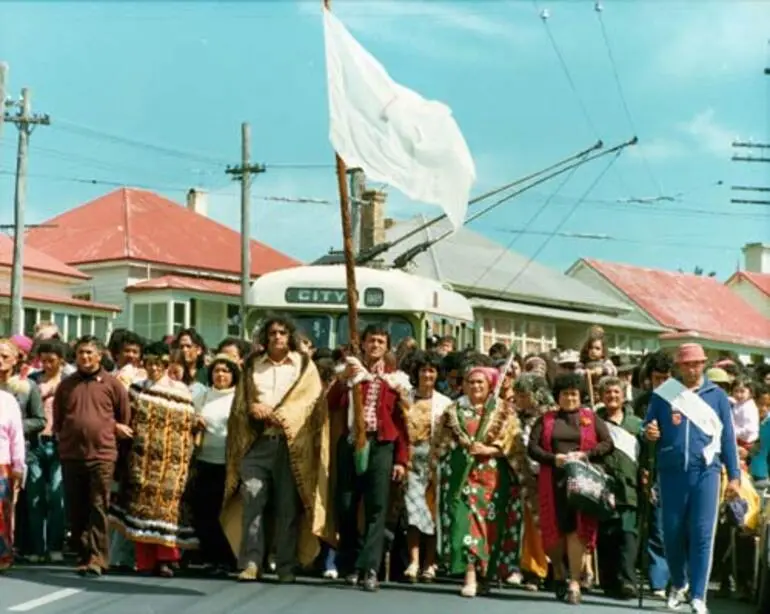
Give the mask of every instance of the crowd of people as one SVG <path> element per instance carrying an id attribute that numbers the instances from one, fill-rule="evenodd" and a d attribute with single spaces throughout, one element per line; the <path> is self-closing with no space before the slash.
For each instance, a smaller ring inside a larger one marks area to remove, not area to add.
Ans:
<path id="1" fill-rule="evenodd" d="M 752 592 L 751 556 L 734 556 L 756 546 L 748 536 L 760 527 L 760 495 L 770 486 L 770 365 L 745 366 L 728 356 L 709 366 L 701 345 L 684 343 L 673 356 L 660 350 L 633 361 L 608 354 L 601 328 L 592 327 L 582 348 L 521 357 L 499 343 L 486 354 L 455 348 L 452 337 L 432 338 L 424 352 L 412 338 L 392 347 L 388 330 L 373 324 L 361 332 L 361 350 L 316 348 L 286 317 L 272 317 L 264 322 L 251 343 L 228 337 L 211 352 L 195 329 L 184 329 L 174 337 L 151 343 L 129 330 L 115 331 L 106 347 L 91 335 L 65 345 L 52 323 L 41 323 L 34 338 L 0 339 L 0 571 L 15 563 L 60 563 L 71 553 L 79 574 L 98 576 L 110 569 L 170 577 L 186 569 L 254 582 L 273 572 L 281 583 L 293 583 L 299 570 L 315 569 L 325 577 L 376 592 L 382 578 L 415 583 L 459 576 L 463 597 L 484 595 L 503 583 L 531 590 L 553 590 L 558 599 L 579 605 L 583 591 L 599 588 L 615 599 L 631 599 L 638 593 L 637 570 L 643 571 L 647 589 L 675 609 L 689 601 L 695 614 L 705 614 L 708 581 L 719 579 L 723 593 Z"/>

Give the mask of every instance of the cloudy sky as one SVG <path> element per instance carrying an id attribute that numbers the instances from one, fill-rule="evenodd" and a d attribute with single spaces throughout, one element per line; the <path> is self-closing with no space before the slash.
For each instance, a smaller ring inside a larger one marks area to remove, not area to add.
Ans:
<path id="1" fill-rule="evenodd" d="M 743 244 L 770 239 L 770 207 L 730 204 L 732 185 L 770 185 L 770 165 L 731 162 L 734 138 L 770 142 L 770 78 L 762 74 L 770 62 L 770 12 L 765 2 L 718 1 L 606 0 L 600 14 L 591 1 L 468 0 L 440 1 L 334 0 L 335 12 L 399 83 L 451 106 L 478 167 L 477 194 L 542 168 L 602 140 L 609 146 L 638 134 L 640 145 L 623 153 L 607 171 L 607 158 L 539 187 L 470 224 L 504 246 L 563 270 L 581 256 L 676 270 L 701 266 L 726 278 L 740 263 Z M 307 261 L 339 244 L 339 222 L 328 123 L 320 1 L 254 0 L 235 3 L 177 2 L 33 2 L 0 4 L 0 59 L 10 62 L 12 90 L 30 86 L 35 110 L 51 114 L 52 127 L 36 129 L 31 141 L 27 222 L 39 222 L 124 184 L 149 188 L 181 202 L 189 186 L 209 189 L 210 216 L 234 227 L 238 224 L 238 189 L 223 172 L 228 163 L 238 163 L 240 122 L 252 123 L 254 159 L 271 167 L 255 181 L 252 236 Z M 16 133 L 7 125 L 0 146 L 0 223 L 11 223 Z M 399 218 L 430 210 L 390 191 L 388 215 Z M 303 204 L 263 200 L 265 196 L 314 198 L 330 202 Z"/>

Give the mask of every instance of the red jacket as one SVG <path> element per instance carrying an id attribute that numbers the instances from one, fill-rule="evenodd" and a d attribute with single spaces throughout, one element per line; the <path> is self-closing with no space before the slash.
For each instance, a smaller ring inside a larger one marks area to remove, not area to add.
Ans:
<path id="1" fill-rule="evenodd" d="M 377 440 L 381 442 L 394 442 L 394 463 L 406 467 L 409 459 L 409 448 L 407 431 L 399 393 L 384 382 L 382 382 L 376 409 L 377 421 Z M 344 383 L 336 382 L 329 391 L 327 399 L 330 411 L 339 411 L 347 413 L 350 398 L 348 386 Z M 366 381 L 361 384 L 362 398 L 366 399 L 370 382 Z M 349 431 L 346 419 L 344 435 L 347 435 Z"/>

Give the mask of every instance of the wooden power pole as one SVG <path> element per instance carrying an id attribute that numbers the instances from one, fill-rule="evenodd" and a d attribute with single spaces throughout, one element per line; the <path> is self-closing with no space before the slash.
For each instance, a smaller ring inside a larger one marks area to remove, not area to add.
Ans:
<path id="1" fill-rule="evenodd" d="M 251 265 L 250 248 L 250 224 L 251 188 L 251 175 L 264 173 L 266 169 L 263 164 L 250 164 L 250 143 L 251 137 L 250 124 L 243 122 L 241 128 L 241 162 L 239 166 L 227 168 L 225 172 L 241 182 L 241 294 L 239 314 L 239 329 L 241 338 L 246 338 L 249 333 L 246 327 L 246 322 L 249 299 Z"/>
<path id="2" fill-rule="evenodd" d="M 363 204 L 363 195 L 366 190 L 366 177 L 364 172 L 360 167 L 346 170 L 349 176 L 350 188 L 349 186 L 350 196 L 351 222 L 353 246 L 354 255 L 358 256 L 360 249 L 360 230 L 361 208 Z"/>
<path id="3" fill-rule="evenodd" d="M 745 163 L 766 164 L 770 164 L 770 143 L 761 143 L 741 141 L 735 141 L 732 145 L 739 153 L 734 154 L 731 160 Z M 753 198 L 739 195 L 738 197 L 731 199 L 731 203 L 736 204 L 770 206 L 770 201 L 767 196 Z M 731 188 L 734 192 L 764 194 L 770 193 L 770 187 L 762 186 L 754 186 L 738 185 Z M 770 67 L 764 68 L 764 75 L 770 78 Z M 751 154 L 757 152 L 755 156 Z"/>
<path id="4" fill-rule="evenodd" d="M 35 127 L 41 125 L 50 125 L 50 116 L 42 114 L 31 114 L 31 96 L 29 88 L 23 88 L 19 102 L 3 102 L 3 106 L 11 111 L 4 111 L 4 122 L 15 124 L 19 132 L 17 152 L 17 161 L 15 183 L 14 208 L 14 234 L 13 259 L 11 281 L 11 334 L 23 334 L 24 327 L 23 318 L 23 274 L 25 226 L 24 217 L 25 212 L 29 138 Z"/>

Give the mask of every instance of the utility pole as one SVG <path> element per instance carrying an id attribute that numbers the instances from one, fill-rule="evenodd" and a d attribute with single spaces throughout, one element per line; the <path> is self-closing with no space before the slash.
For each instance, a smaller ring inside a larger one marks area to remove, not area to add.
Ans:
<path id="1" fill-rule="evenodd" d="M 4 62 L 0 62 L 0 137 L 2 134 L 2 130 L 5 116 L 6 86 L 8 71 L 8 64 Z"/>
<path id="2" fill-rule="evenodd" d="M 26 187 L 29 137 L 36 126 L 41 125 L 50 125 L 50 116 L 41 114 L 31 114 L 31 96 L 29 88 L 22 88 L 21 99 L 17 102 L 4 102 L 4 106 L 11 109 L 16 109 L 16 113 L 4 112 L 4 121 L 15 124 L 19 133 L 18 142 L 14 205 L 14 239 L 13 260 L 11 282 L 11 334 L 23 334 L 23 272 L 25 227 L 24 218 L 26 199 Z"/>
<path id="3" fill-rule="evenodd" d="M 354 255 L 357 256 L 360 250 L 360 229 L 361 207 L 363 203 L 363 195 L 366 190 L 366 179 L 364 171 L 359 168 L 354 168 L 347 171 L 350 177 L 350 193 L 351 223 L 353 234 L 353 245 Z"/>
<path id="4" fill-rule="evenodd" d="M 225 172 L 241 183 L 241 295 L 239 315 L 239 324 L 240 336 L 245 339 L 248 334 L 246 327 L 246 319 L 249 300 L 251 263 L 250 250 L 250 216 L 251 194 L 251 175 L 264 173 L 266 169 L 263 164 L 250 164 L 250 143 L 251 137 L 250 124 L 243 122 L 241 128 L 241 165 L 234 167 L 228 167 Z"/>
<path id="5" fill-rule="evenodd" d="M 765 164 L 770 164 L 770 143 L 759 143 L 743 141 L 735 141 L 731 145 L 741 152 L 734 155 L 731 160 L 744 163 Z M 751 205 L 770 206 L 770 201 L 765 197 L 760 197 L 752 198 L 740 196 L 731 199 L 731 203 L 736 204 Z M 770 193 L 770 187 L 738 185 L 731 188 L 734 192 L 744 192 L 763 194 Z M 770 78 L 770 67 L 764 68 L 764 75 Z M 747 149 L 749 153 L 744 153 Z M 756 155 L 751 154 L 756 151 Z"/>

